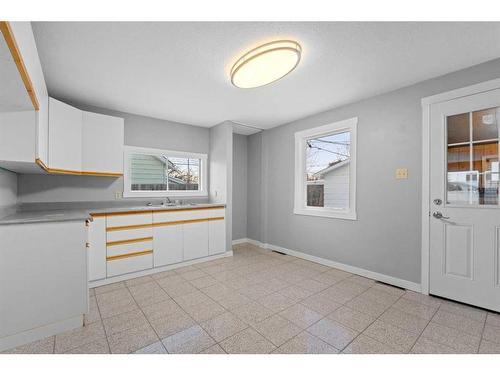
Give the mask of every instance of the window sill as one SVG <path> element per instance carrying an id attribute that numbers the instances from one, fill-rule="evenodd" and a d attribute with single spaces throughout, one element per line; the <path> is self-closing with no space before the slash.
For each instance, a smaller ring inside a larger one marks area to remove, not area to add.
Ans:
<path id="1" fill-rule="evenodd" d="M 331 218 L 349 220 L 357 220 L 357 216 L 356 212 L 350 211 L 338 211 L 330 209 L 323 209 L 301 208 L 294 208 L 294 214 L 299 215 L 313 216 Z"/>

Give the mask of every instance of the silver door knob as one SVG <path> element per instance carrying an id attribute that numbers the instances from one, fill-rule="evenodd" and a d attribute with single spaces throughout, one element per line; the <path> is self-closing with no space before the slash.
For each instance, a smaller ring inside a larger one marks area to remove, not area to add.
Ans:
<path id="1" fill-rule="evenodd" d="M 433 213 L 433 217 L 437 219 L 449 219 L 449 217 L 443 216 L 443 214 L 441 212 L 437 211 Z"/>

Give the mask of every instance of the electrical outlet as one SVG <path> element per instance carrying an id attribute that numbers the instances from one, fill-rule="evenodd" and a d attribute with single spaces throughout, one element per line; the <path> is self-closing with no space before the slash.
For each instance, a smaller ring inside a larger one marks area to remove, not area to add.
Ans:
<path id="1" fill-rule="evenodd" d="M 408 177 L 408 169 L 406 168 L 399 168 L 397 169 L 396 170 L 396 179 L 407 179 Z"/>
<path id="2" fill-rule="evenodd" d="M 115 199 L 117 200 L 122 198 L 122 192 L 120 191 L 115 191 Z"/>

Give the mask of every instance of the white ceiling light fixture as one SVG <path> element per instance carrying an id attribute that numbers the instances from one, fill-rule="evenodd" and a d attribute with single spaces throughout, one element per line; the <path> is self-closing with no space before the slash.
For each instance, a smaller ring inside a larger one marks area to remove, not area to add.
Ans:
<path id="1" fill-rule="evenodd" d="M 280 40 L 267 43 L 262 45 L 249 51 L 236 61 L 231 70 L 230 75 L 232 84 L 237 87 L 242 88 L 253 88 L 266 85 L 276 81 L 282 78 L 295 69 L 301 58 L 302 49 L 298 42 L 288 40 Z"/>

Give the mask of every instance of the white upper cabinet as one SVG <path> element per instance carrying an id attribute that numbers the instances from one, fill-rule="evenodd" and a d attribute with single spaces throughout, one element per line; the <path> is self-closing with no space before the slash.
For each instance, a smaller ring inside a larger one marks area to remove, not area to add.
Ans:
<path id="1" fill-rule="evenodd" d="M 0 21 L 0 82 L 0 167 L 19 173 L 42 173 L 77 174 L 103 176 L 119 176 L 123 174 L 123 140 L 124 128 L 123 119 L 85 112 L 57 100 L 49 98 L 30 22 L 10 22 Z"/>
<path id="2" fill-rule="evenodd" d="M 47 164 L 48 110 L 48 95 L 38 54 L 30 22 L 10 22 L 0 21 L 0 124 L 0 167 L 22 173 L 43 173 L 42 169 L 34 163 L 37 159 L 43 163 Z"/>
<path id="3" fill-rule="evenodd" d="M 49 97 L 49 169 L 54 169 L 69 172 L 80 172 L 82 169 L 82 111 L 69 105 Z"/>
<path id="4" fill-rule="evenodd" d="M 82 136 L 82 172 L 93 173 L 104 173 L 121 175 L 123 172 L 123 154 L 124 132 L 124 120 L 121 118 L 88 112 L 83 111 Z"/>

